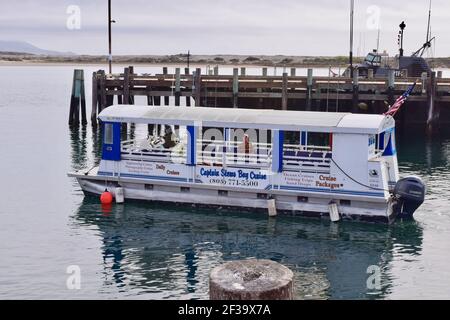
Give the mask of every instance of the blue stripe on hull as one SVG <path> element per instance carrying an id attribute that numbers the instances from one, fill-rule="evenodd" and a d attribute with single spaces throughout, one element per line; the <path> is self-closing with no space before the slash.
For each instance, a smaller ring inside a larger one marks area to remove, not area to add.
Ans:
<path id="1" fill-rule="evenodd" d="M 367 192 L 354 191 L 346 190 L 338 190 L 322 189 L 316 188 L 296 187 L 284 186 L 280 186 L 281 190 L 300 191 L 316 192 L 327 193 L 335 193 L 342 194 L 355 195 L 368 196 L 377 197 L 381 197 L 385 198 L 383 193 Z"/>
<path id="2" fill-rule="evenodd" d="M 186 182 L 189 180 L 185 178 L 168 177 L 156 176 L 143 175 L 131 174 L 121 173 L 120 176 L 123 177 L 137 178 L 153 180 L 164 180 L 169 181 Z M 98 175 L 103 176 L 113 176 L 113 173 L 109 172 L 98 172 Z M 118 174 L 114 175 L 118 177 Z"/>
<path id="3" fill-rule="evenodd" d="M 312 188 L 289 186 L 279 186 L 278 190 L 296 191 L 313 192 L 337 194 L 354 195 L 364 196 L 379 197 L 384 198 L 384 194 L 382 193 L 356 191 L 344 190 L 334 190 L 326 189 Z M 146 175 L 126 174 L 122 174 L 119 176 L 124 177 L 137 178 L 153 180 L 160 180 L 182 182 L 192 182 L 192 179 L 180 178 L 172 177 L 150 176 Z M 103 176 L 113 176 L 113 173 L 109 172 L 98 172 L 98 175 Z M 268 185 L 264 190 L 268 191 L 274 188 L 272 185 Z M 201 183 L 201 180 L 196 179 L 196 183 Z"/>

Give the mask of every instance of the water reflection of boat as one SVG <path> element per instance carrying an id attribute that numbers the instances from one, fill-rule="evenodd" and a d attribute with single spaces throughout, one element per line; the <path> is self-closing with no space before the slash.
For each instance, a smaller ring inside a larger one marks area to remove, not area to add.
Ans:
<path id="1" fill-rule="evenodd" d="M 103 245 L 102 252 L 106 277 L 105 283 L 140 295 L 147 294 L 149 298 L 207 298 L 208 286 L 208 275 L 211 268 L 226 260 L 244 259 L 249 257 L 266 258 L 281 262 L 294 270 L 299 297 L 312 298 L 382 298 L 388 295 L 393 285 L 390 273 L 394 247 L 397 253 L 403 247 L 409 256 L 421 254 L 422 238 L 422 229 L 417 223 L 412 221 L 389 226 L 354 223 L 332 224 L 322 220 L 295 219 L 288 217 L 269 220 L 253 214 L 237 214 L 229 212 L 225 215 L 202 210 L 195 213 L 193 209 L 170 206 L 161 207 L 155 204 L 133 202 L 115 206 L 105 213 L 97 202 L 86 197 L 75 216 L 77 228 L 85 226 L 97 226 Z M 381 290 L 367 289 L 367 268 L 372 265 L 380 266 L 382 285 Z"/>

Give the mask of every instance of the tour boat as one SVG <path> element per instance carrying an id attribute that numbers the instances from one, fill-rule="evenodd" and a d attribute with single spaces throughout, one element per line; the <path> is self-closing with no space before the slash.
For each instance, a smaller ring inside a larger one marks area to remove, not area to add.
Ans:
<path id="1" fill-rule="evenodd" d="M 419 177 L 407 177 L 400 180 L 395 139 L 395 120 L 391 116 L 356 114 L 294 111 L 167 106 L 114 105 L 104 109 L 99 115 L 102 131 L 102 154 L 99 166 L 91 169 L 68 173 L 69 177 L 75 177 L 86 194 L 101 194 L 107 190 L 120 202 L 130 199 L 228 208 L 247 209 L 265 212 L 270 215 L 284 214 L 328 217 L 333 221 L 350 218 L 361 220 L 392 222 L 396 217 L 410 218 L 424 201 L 426 187 Z M 123 123 L 143 124 L 148 126 L 148 135 L 122 142 L 121 128 Z"/>

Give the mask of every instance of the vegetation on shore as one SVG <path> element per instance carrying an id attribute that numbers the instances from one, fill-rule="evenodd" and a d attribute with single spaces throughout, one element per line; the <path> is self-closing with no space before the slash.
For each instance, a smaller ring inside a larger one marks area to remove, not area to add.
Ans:
<path id="1" fill-rule="evenodd" d="M 329 57 L 325 56 L 310 57 L 306 56 L 291 56 L 277 55 L 273 56 L 257 55 L 191 55 L 189 58 L 191 64 L 226 65 L 245 65 L 266 66 L 295 67 L 326 67 L 331 66 L 336 67 L 340 66 L 344 67 L 348 65 L 348 57 L 342 56 Z M 9 52 L 0 52 L 0 62 L 23 63 L 81 63 L 90 64 L 97 63 L 101 64 L 107 62 L 107 56 L 99 55 L 72 55 L 56 56 Z M 176 55 L 119 55 L 113 57 L 113 62 L 121 64 L 187 64 L 187 54 L 178 54 Z M 440 68 L 450 68 L 450 58 L 429 58 L 428 61 L 433 67 Z M 355 57 L 355 63 L 359 63 L 364 59 L 361 57 Z"/>

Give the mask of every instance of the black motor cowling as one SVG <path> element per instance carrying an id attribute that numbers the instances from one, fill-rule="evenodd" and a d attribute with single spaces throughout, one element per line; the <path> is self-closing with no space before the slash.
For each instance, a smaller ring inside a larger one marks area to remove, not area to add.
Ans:
<path id="1" fill-rule="evenodd" d="M 394 191 L 394 195 L 397 200 L 397 206 L 396 210 L 399 217 L 404 218 L 412 218 L 414 213 L 423 203 L 425 199 L 426 187 L 422 180 L 417 177 L 408 177 L 399 180 L 396 184 Z"/>

